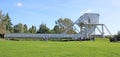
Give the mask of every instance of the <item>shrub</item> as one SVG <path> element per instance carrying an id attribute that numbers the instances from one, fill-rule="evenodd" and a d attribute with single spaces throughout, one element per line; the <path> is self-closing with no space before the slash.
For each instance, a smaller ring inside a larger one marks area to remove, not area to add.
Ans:
<path id="1" fill-rule="evenodd" d="M 118 40 L 115 38 L 110 38 L 110 40 L 109 38 L 110 42 L 116 42 Z"/>

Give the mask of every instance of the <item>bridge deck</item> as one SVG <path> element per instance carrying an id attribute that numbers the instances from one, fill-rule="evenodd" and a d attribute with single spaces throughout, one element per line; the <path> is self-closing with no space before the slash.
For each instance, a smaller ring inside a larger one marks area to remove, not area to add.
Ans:
<path id="1" fill-rule="evenodd" d="M 82 36 L 79 34 L 5 34 L 4 37 L 7 38 L 80 38 Z"/>

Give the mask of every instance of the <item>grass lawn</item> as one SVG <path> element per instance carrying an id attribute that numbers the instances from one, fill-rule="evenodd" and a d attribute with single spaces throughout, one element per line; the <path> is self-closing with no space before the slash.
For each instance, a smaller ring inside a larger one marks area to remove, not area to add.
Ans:
<path id="1" fill-rule="evenodd" d="M 108 39 L 96 39 L 96 41 L 73 41 L 65 42 L 49 41 L 15 41 L 1 40 L 0 38 L 0 57 L 120 57 L 120 42 L 111 43 Z"/>

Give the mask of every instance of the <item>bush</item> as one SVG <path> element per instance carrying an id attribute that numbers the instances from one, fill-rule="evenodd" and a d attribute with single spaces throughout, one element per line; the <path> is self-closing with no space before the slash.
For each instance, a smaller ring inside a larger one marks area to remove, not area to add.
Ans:
<path id="1" fill-rule="evenodd" d="M 116 38 L 118 42 L 119 40 L 120 42 L 120 34 L 116 35 L 114 35 L 114 38 Z"/>
<path id="2" fill-rule="evenodd" d="M 120 40 L 120 35 L 119 33 L 116 37 L 119 42 Z"/>
<path id="3" fill-rule="evenodd" d="M 76 40 L 78 41 L 90 41 L 92 39 L 88 38 L 82 37 L 84 38 L 81 37 Z M 93 40 L 94 40 L 94 39 L 93 38 Z"/>
<path id="4" fill-rule="evenodd" d="M 110 42 L 116 42 L 118 40 L 115 38 L 110 38 L 110 40 L 109 38 Z"/>
<path id="5" fill-rule="evenodd" d="M 4 38 L 4 34 L 0 34 L 0 38 Z"/>

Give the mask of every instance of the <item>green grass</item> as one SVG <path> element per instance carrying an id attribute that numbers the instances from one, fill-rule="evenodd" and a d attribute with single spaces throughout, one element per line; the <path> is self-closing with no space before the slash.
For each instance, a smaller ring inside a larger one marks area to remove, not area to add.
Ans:
<path id="1" fill-rule="evenodd" d="M 110 41 L 107 39 L 96 39 L 96 41 L 80 41 L 82 42 L 78 41 L 65 42 L 49 41 L 15 41 L 1 40 L 0 38 L 0 57 L 120 57 L 120 43 L 117 42 L 115 43 L 108 42 Z"/>

